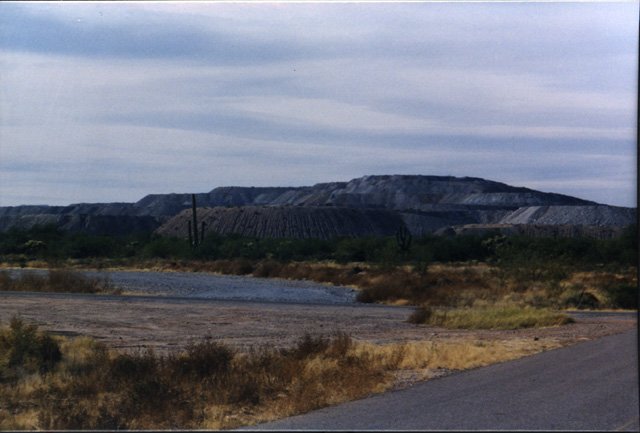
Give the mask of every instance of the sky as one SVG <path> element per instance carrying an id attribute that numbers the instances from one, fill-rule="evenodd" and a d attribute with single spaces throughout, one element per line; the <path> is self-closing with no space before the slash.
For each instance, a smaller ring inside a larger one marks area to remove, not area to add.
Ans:
<path id="1" fill-rule="evenodd" d="M 81 202 L 133 202 L 150 193 L 205 192 L 219 186 L 301 186 L 378 174 L 407 174 L 471 176 L 622 206 L 636 206 L 637 170 L 636 132 L 638 57 L 638 1 L 619 3 L 585 2 L 505 3 L 222 3 L 194 2 L 0 3 L 0 206 L 31 204 L 63 205 Z"/>

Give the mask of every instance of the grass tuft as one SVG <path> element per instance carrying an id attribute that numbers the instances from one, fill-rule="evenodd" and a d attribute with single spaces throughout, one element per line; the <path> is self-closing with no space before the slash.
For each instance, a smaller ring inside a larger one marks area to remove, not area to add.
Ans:
<path id="1" fill-rule="evenodd" d="M 555 312 L 550 310 L 527 307 L 523 308 L 512 306 L 492 306 L 452 309 L 433 309 L 425 306 L 417 308 L 408 319 L 410 323 L 430 325 L 454 329 L 486 329 L 509 330 L 534 327 L 557 326 L 571 323 L 575 320 L 564 314 Z"/>

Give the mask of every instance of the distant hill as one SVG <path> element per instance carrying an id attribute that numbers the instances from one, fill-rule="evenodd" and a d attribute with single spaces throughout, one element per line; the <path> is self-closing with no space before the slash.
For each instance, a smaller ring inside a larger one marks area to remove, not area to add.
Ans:
<path id="1" fill-rule="evenodd" d="M 478 178 L 466 177 L 407 175 L 382 175 L 357 178 L 347 182 L 322 183 L 306 187 L 218 187 L 207 193 L 196 194 L 200 220 L 212 231 L 224 234 L 233 233 L 262 237 L 316 237 L 382 235 L 392 234 L 403 223 L 415 236 L 468 225 L 537 226 L 579 226 L 592 228 L 580 231 L 560 230 L 552 233 L 598 233 L 598 228 L 608 229 L 601 233 L 615 233 L 611 228 L 622 228 L 636 221 L 636 209 L 604 205 L 561 194 L 543 192 Z M 0 207 L 0 232 L 15 227 L 30 227 L 37 224 L 53 223 L 65 230 L 116 235 L 157 229 L 158 233 L 175 236 L 187 236 L 186 221 L 191 212 L 191 194 L 151 194 L 134 203 L 84 203 L 65 206 L 30 206 Z"/>
<path id="2" fill-rule="evenodd" d="M 246 236 L 262 238 L 289 238 L 306 239 L 310 238 L 327 239 L 338 237 L 383 236 L 392 236 L 403 223 L 401 216 L 396 212 L 379 209 L 367 209 L 324 207 L 272 206 L 244 206 L 231 208 L 221 207 L 199 209 L 197 213 L 199 223 L 205 222 L 205 233 L 214 232 L 222 235 L 239 234 Z M 191 210 L 184 210 L 159 228 L 157 232 L 163 235 L 177 237 L 188 237 L 188 225 L 192 215 Z"/>

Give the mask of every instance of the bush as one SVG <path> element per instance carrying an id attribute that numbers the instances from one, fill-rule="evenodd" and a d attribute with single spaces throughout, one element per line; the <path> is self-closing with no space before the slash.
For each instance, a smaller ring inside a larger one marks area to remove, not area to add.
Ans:
<path id="1" fill-rule="evenodd" d="M 151 378 L 156 376 L 158 372 L 158 363 L 154 351 L 147 350 L 139 353 L 125 353 L 121 354 L 112 360 L 109 366 L 109 375 L 113 380 L 120 381 L 137 381 L 146 378 Z"/>
<path id="2" fill-rule="evenodd" d="M 265 260 L 260 262 L 259 262 L 253 271 L 253 276 L 258 277 L 266 278 L 271 277 L 279 277 L 282 269 L 282 264 L 274 260 Z"/>
<path id="3" fill-rule="evenodd" d="M 418 324 L 424 324 L 429 322 L 433 313 L 432 309 L 426 306 L 421 306 L 416 309 L 409 317 L 407 320 L 409 323 Z"/>
<path id="4" fill-rule="evenodd" d="M 312 357 L 325 351 L 329 348 L 330 342 L 326 337 L 320 336 L 313 336 L 306 332 L 303 337 L 298 342 L 295 348 L 284 352 L 285 353 L 289 353 L 296 359 L 303 359 Z"/>
<path id="5" fill-rule="evenodd" d="M 195 344 L 193 343 L 188 345 L 184 354 L 172 360 L 172 366 L 176 372 L 182 375 L 192 375 L 199 378 L 203 378 L 209 376 L 224 374 L 228 372 L 235 353 L 226 346 L 216 342 L 205 341 Z"/>
<path id="6" fill-rule="evenodd" d="M 116 248 L 114 240 L 109 237 L 79 234 L 77 235 L 73 235 L 66 246 L 66 254 L 68 257 L 79 258 L 102 257 L 109 257 L 114 255 Z"/>
<path id="7" fill-rule="evenodd" d="M 19 318 L 14 316 L 10 322 L 9 328 L 0 332 L 0 381 L 10 381 L 19 379 L 23 372 L 29 374 L 37 372 L 44 373 L 50 372 L 62 358 L 62 356 L 58 342 L 48 335 L 40 333 L 35 325 L 27 325 Z"/>
<path id="8" fill-rule="evenodd" d="M 606 289 L 606 292 L 611 301 L 612 307 L 626 309 L 638 309 L 638 287 L 636 286 L 625 284 L 618 284 L 620 285 L 615 285 Z"/>
<path id="9" fill-rule="evenodd" d="M 58 292 L 91 293 L 118 293 L 118 290 L 113 288 L 110 281 L 107 277 L 103 278 L 89 277 L 77 272 L 61 269 L 49 270 L 46 274 L 25 271 L 25 272 L 12 277 L 8 271 L 0 271 L 0 290 L 43 292 L 43 291 Z"/>
<path id="10" fill-rule="evenodd" d="M 50 270 L 48 273 L 48 290 L 56 292 L 67 292 L 90 293 L 106 292 L 111 290 L 111 286 L 108 278 L 101 279 L 99 278 L 91 278 L 79 273 L 66 270 Z"/>
<path id="11" fill-rule="evenodd" d="M 155 237 L 142 247 L 141 252 L 141 256 L 149 258 L 182 258 L 190 256 L 192 250 L 187 241 L 180 239 L 173 238 Z"/>
<path id="12" fill-rule="evenodd" d="M 583 309 L 594 309 L 600 307 L 600 301 L 591 293 L 580 290 L 571 290 L 561 298 L 561 305 L 565 307 Z"/>

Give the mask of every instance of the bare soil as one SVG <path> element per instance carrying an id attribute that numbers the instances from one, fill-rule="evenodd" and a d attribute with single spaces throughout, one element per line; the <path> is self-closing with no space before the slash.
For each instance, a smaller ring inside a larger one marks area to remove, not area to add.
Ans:
<path id="1" fill-rule="evenodd" d="M 285 303 L 268 303 L 177 298 L 4 292 L 0 294 L 0 323 L 5 324 L 14 314 L 39 324 L 43 329 L 63 335 L 87 335 L 105 343 L 110 347 L 123 350 L 149 347 L 161 353 L 180 350 L 189 343 L 209 339 L 221 341 L 239 349 L 263 346 L 285 347 L 290 345 L 306 333 L 327 335 L 339 331 L 349 334 L 356 340 L 377 343 L 389 343 L 422 340 L 450 341 L 455 340 L 496 340 L 503 341 L 528 339 L 565 345 L 622 332 L 637 326 L 636 316 L 632 314 L 598 313 L 590 314 L 580 313 L 576 315 L 576 323 L 557 327 L 503 331 L 481 330 L 453 330 L 408 324 L 406 320 L 414 308 L 355 304 L 349 305 L 317 305 Z"/>

